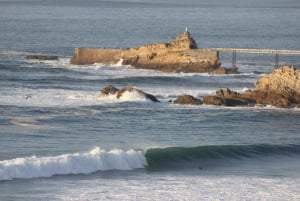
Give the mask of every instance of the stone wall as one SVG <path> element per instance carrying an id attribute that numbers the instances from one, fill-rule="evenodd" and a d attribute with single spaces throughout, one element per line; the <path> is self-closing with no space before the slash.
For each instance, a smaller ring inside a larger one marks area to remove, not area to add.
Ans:
<path id="1" fill-rule="evenodd" d="M 110 64 L 117 63 L 120 59 L 120 55 L 123 50 L 119 49 L 104 49 L 84 48 L 76 48 L 74 54 L 74 55 L 70 61 L 71 64 L 80 65 L 90 64 L 99 63 Z"/>

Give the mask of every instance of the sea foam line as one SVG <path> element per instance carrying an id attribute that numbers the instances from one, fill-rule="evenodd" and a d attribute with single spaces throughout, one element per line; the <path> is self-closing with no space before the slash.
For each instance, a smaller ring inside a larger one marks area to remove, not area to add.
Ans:
<path id="1" fill-rule="evenodd" d="M 130 150 L 126 151 L 118 149 L 108 151 L 102 150 L 98 147 L 97 147 L 86 153 L 81 153 L 65 154 L 56 156 L 42 157 L 36 157 L 36 156 L 6 160 L 0 161 L 0 181 L 11 180 L 17 178 L 27 178 L 50 177 L 54 175 L 79 174 L 86 173 L 84 174 L 91 173 L 102 170 L 102 171 L 109 170 L 131 170 L 139 168 L 143 168 L 148 165 L 145 157 L 142 151 Z"/>

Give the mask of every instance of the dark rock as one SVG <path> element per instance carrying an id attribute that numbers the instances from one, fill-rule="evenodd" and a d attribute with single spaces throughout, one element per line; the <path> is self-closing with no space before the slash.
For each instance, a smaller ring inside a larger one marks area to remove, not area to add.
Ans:
<path id="1" fill-rule="evenodd" d="M 220 67 L 216 69 L 209 73 L 212 74 L 237 74 L 239 73 L 238 68 L 230 68 Z"/>
<path id="2" fill-rule="evenodd" d="M 120 98 L 126 91 L 131 92 L 136 92 L 142 95 L 146 98 L 154 102 L 160 102 L 154 95 L 146 93 L 141 90 L 135 88 L 131 86 L 128 86 L 123 88 L 117 92 L 117 98 Z"/>
<path id="3" fill-rule="evenodd" d="M 224 105 L 224 98 L 223 98 L 216 96 L 206 96 L 203 98 L 203 102 L 204 104 L 213 105 L 220 105 L 218 106 Z"/>
<path id="4" fill-rule="evenodd" d="M 101 89 L 100 96 L 106 96 L 115 94 L 120 90 L 111 85 L 107 85 L 109 86 L 105 86 L 102 90 Z"/>
<path id="5" fill-rule="evenodd" d="M 174 102 L 176 104 L 186 104 L 195 105 L 199 105 L 203 104 L 203 103 L 201 99 L 198 99 L 190 95 L 181 95 L 183 96 L 179 96 Z"/>
<path id="6" fill-rule="evenodd" d="M 39 60 L 58 60 L 58 56 L 44 55 L 28 55 L 24 58 L 26 59 Z"/>
<path id="7" fill-rule="evenodd" d="M 207 96 L 203 98 L 204 105 L 205 104 L 215 105 L 224 106 L 233 106 L 248 105 L 252 105 L 256 103 L 254 99 L 252 97 L 248 96 L 244 96 L 237 92 L 231 90 L 227 88 L 223 89 L 221 89 L 217 91 L 216 92 L 216 96 Z"/>
<path id="8" fill-rule="evenodd" d="M 232 91 L 228 88 L 224 88 L 226 89 L 221 89 L 217 91 L 216 90 L 216 95 L 220 97 L 229 98 L 241 96 L 240 95 L 238 92 Z"/>
<path id="9" fill-rule="evenodd" d="M 145 97 L 145 98 L 150 100 L 154 102 L 160 102 L 154 95 L 146 93 L 141 90 L 135 88 L 131 86 L 128 86 L 121 89 L 117 89 L 117 88 L 111 85 L 108 85 L 101 90 L 100 95 L 102 97 L 108 96 L 111 95 L 116 95 L 116 99 L 117 97 L 118 99 L 126 92 L 136 92 Z"/>

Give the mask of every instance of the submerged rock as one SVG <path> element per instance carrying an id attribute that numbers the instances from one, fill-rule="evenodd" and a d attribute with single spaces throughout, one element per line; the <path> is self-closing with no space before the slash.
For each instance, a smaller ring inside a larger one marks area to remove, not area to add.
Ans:
<path id="1" fill-rule="evenodd" d="M 145 97 L 145 98 L 150 100 L 154 102 L 160 102 L 154 95 L 146 93 L 143 91 L 130 86 L 125 86 L 127 87 L 123 88 L 117 92 L 117 98 L 119 98 L 126 92 L 135 92 Z"/>
<path id="2" fill-rule="evenodd" d="M 108 96 L 109 95 L 113 95 L 115 94 L 120 90 L 111 85 L 107 85 L 109 86 L 105 86 L 100 92 L 100 97 Z"/>
<path id="3" fill-rule="evenodd" d="M 106 97 L 104 96 L 114 95 L 119 99 L 127 92 L 131 92 L 136 93 L 144 97 L 149 100 L 153 101 L 154 102 L 160 102 L 154 95 L 146 93 L 143 91 L 139 89 L 137 89 L 131 86 L 127 86 L 121 89 L 115 88 L 114 86 L 110 85 L 108 85 L 103 88 L 100 93 L 100 97 Z"/>
<path id="4" fill-rule="evenodd" d="M 176 104 L 184 104 L 195 105 L 199 105 L 203 104 L 203 103 L 201 99 L 198 99 L 190 95 L 184 95 L 177 97 L 177 99 L 173 102 Z"/>
<path id="5" fill-rule="evenodd" d="M 237 74 L 239 73 L 238 68 L 229 68 L 221 67 L 216 69 L 213 71 L 209 73 L 211 74 Z"/>
<path id="6" fill-rule="evenodd" d="M 24 58 L 26 59 L 39 60 L 41 61 L 42 60 L 58 60 L 58 56 L 46 55 L 28 55 Z"/>

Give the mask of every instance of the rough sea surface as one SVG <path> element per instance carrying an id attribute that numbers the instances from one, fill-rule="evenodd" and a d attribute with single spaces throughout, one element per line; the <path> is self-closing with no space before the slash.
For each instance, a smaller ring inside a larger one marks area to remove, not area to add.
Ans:
<path id="1" fill-rule="evenodd" d="M 199 98 L 213 94 L 219 89 L 227 87 L 241 92 L 254 87 L 253 83 L 264 74 L 272 71 L 275 59 L 273 55 L 237 54 L 237 65 L 242 73 L 237 75 L 215 75 L 191 73 L 163 73 L 158 71 L 144 70 L 118 64 L 110 66 L 99 64 L 77 66 L 68 64 L 75 47 L 103 47 L 122 48 L 172 40 L 187 27 L 200 48 L 219 47 L 286 49 L 300 49 L 300 2 L 296 0 L 256 0 L 252 1 L 236 0 L 185 0 L 158 0 L 152 1 L 118 0 L 0 0 L 0 201 L 30 200 L 36 201 L 53 200 L 300 200 L 300 109 L 281 109 L 270 106 L 241 107 L 199 106 L 176 105 L 168 102 L 183 94 L 189 94 Z M 120 88 L 131 85 L 157 97 L 162 103 L 153 103 L 134 93 L 128 93 L 120 99 L 113 97 L 99 98 L 99 90 L 110 84 Z M 24 59 L 31 54 L 59 55 L 59 61 L 41 61 Z M 280 65 L 290 64 L 300 67 L 300 57 L 279 55 Z M 231 54 L 220 54 L 224 66 L 231 66 Z"/>

